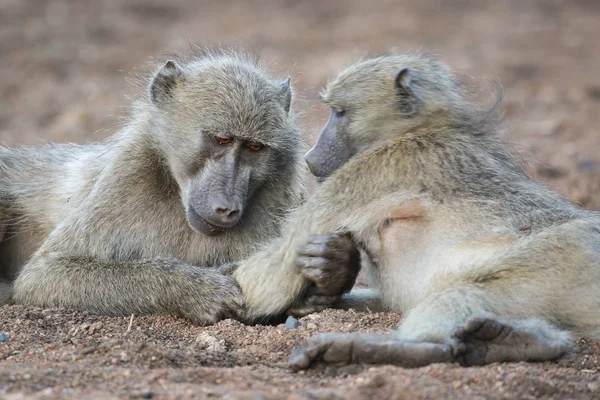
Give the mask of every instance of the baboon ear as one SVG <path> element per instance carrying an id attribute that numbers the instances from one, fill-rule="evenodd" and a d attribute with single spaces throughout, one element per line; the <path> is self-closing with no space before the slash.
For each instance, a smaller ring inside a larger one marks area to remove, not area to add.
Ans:
<path id="1" fill-rule="evenodd" d="M 280 92 L 279 94 L 281 103 L 286 113 L 289 113 L 291 105 L 292 95 L 291 87 L 290 83 L 291 81 L 291 77 L 290 76 L 280 84 Z"/>
<path id="2" fill-rule="evenodd" d="M 395 80 L 395 84 L 398 96 L 398 103 L 400 111 L 406 117 L 411 117 L 417 114 L 420 106 L 420 102 L 413 90 L 412 74 L 409 68 L 402 68 L 397 74 Z"/>
<path id="3" fill-rule="evenodd" d="M 168 60 L 163 66 L 155 75 L 150 86 L 150 96 L 153 103 L 158 106 L 162 105 L 172 97 L 173 90 L 176 85 L 184 80 L 184 74 L 182 69 L 174 60 Z"/>

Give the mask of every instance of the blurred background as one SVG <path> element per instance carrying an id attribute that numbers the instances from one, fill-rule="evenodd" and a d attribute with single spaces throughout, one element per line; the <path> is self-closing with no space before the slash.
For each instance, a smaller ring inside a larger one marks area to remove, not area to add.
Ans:
<path id="1" fill-rule="evenodd" d="M 380 0 L 263 1 L 195 0 L 104 0 L 100 1 L 0 0 L 0 142 L 5 145 L 38 144 L 49 141 L 67 141 L 83 143 L 102 139 L 118 130 L 120 117 L 127 115 L 128 96 L 139 91 L 129 80 L 151 69 L 152 57 L 165 58 L 171 52 L 186 53 L 188 43 L 238 45 L 260 50 L 263 59 L 282 78 L 290 74 L 303 99 L 295 108 L 304 111 L 302 122 L 308 143 L 313 143 L 330 112 L 317 101 L 316 95 L 327 79 L 357 58 L 391 49 L 436 53 L 461 73 L 481 78 L 499 78 L 505 89 L 504 111 L 510 123 L 509 138 L 530 163 L 530 172 L 551 187 L 587 208 L 600 209 L 600 0 L 520 0 L 498 1 L 440 0 L 402 1 Z"/>

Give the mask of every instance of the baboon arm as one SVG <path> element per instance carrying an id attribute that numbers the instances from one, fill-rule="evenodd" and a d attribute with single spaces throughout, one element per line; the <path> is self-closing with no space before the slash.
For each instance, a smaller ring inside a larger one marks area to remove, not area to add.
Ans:
<path id="1" fill-rule="evenodd" d="M 39 250 L 23 268 L 14 283 L 13 300 L 17 303 L 44 307 L 61 306 L 107 315 L 176 314 L 187 318 L 198 324 L 210 324 L 222 319 L 230 317 L 238 318 L 243 311 L 243 297 L 236 283 L 231 277 L 225 276 L 214 269 L 190 266 L 173 259 L 160 259 L 128 261 L 102 260 L 86 257 L 69 256 L 65 253 Z"/>
<path id="2" fill-rule="evenodd" d="M 259 320 L 285 311 L 304 293 L 309 281 L 300 275 L 295 264 L 297 246 L 303 243 L 310 234 L 327 234 L 337 230 L 348 231 L 358 238 L 366 231 L 371 231 L 393 216 L 405 202 L 413 203 L 408 194 L 395 193 L 358 205 L 345 204 L 331 205 L 331 199 L 327 201 L 317 194 L 301 207 L 292 218 L 292 224 L 286 229 L 283 237 L 273 242 L 263 250 L 238 263 L 237 268 L 233 274 L 244 293 L 247 307 L 247 316 L 250 321 Z M 340 212 L 324 213 L 325 209 L 341 210 Z"/>

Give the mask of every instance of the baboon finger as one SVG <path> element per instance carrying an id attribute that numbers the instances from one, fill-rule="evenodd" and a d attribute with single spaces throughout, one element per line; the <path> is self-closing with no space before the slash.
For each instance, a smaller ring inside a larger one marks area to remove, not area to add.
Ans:
<path id="1" fill-rule="evenodd" d="M 328 349 L 332 342 L 329 338 L 330 335 L 326 334 L 322 334 L 310 338 L 303 347 L 294 350 L 290 361 L 290 367 L 296 371 L 309 368 L 313 362 L 320 359 L 325 351 Z"/>
<path id="2" fill-rule="evenodd" d="M 296 318 L 301 318 L 307 315 L 314 313 L 323 311 L 328 306 L 310 304 L 306 303 L 289 309 L 286 313 Z"/>
<path id="3" fill-rule="evenodd" d="M 307 243 L 297 246 L 296 251 L 299 256 L 322 257 L 330 257 L 333 252 L 331 248 L 324 244 L 320 243 Z"/>
<path id="4" fill-rule="evenodd" d="M 297 257 L 295 261 L 296 265 L 300 271 L 300 273 L 304 274 L 304 272 L 311 273 L 310 270 L 318 270 L 323 271 L 331 268 L 329 261 L 327 259 L 320 257 L 307 257 L 301 256 Z"/>
<path id="5" fill-rule="evenodd" d="M 348 233 L 335 232 L 327 235 L 319 234 L 321 235 L 310 235 L 307 239 L 306 243 L 313 244 L 323 244 L 329 247 L 347 250 L 355 249 L 355 245 Z"/>
<path id="6" fill-rule="evenodd" d="M 314 295 L 307 298 L 306 302 L 309 304 L 319 306 L 330 306 L 340 300 L 342 296 L 338 295 Z"/>
<path id="7" fill-rule="evenodd" d="M 326 275 L 321 269 L 315 268 L 305 268 L 307 269 L 302 269 L 299 271 L 302 276 L 318 285 L 320 283 L 324 280 L 326 279 Z"/>
<path id="8" fill-rule="evenodd" d="M 512 328 L 493 319 L 481 318 L 473 318 L 466 323 L 464 329 L 466 333 L 468 333 L 478 339 L 488 341 L 493 340 L 501 336 L 506 336 Z"/>

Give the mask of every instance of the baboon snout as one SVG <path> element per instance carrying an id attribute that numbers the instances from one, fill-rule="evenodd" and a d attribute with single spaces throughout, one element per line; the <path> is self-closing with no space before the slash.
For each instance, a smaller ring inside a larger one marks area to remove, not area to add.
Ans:
<path id="1" fill-rule="evenodd" d="M 236 224 L 239 220 L 241 216 L 242 207 L 241 202 L 237 201 L 230 197 L 222 196 L 217 196 L 214 200 L 212 206 L 213 216 L 220 224 L 225 225 L 232 225 Z"/>
<path id="2" fill-rule="evenodd" d="M 200 203 L 191 203 L 187 210 L 187 217 L 189 222 L 194 229 L 208 236 L 214 236 L 219 235 L 238 224 L 243 213 L 243 203 L 241 200 L 223 195 L 216 194 L 211 196 L 205 197 L 204 201 Z"/>
<path id="3" fill-rule="evenodd" d="M 305 162 L 306 162 L 309 169 L 312 174 L 317 177 L 321 177 L 322 173 L 319 167 L 318 158 L 315 154 L 314 149 L 314 148 L 310 150 L 309 150 L 304 157 Z"/>

